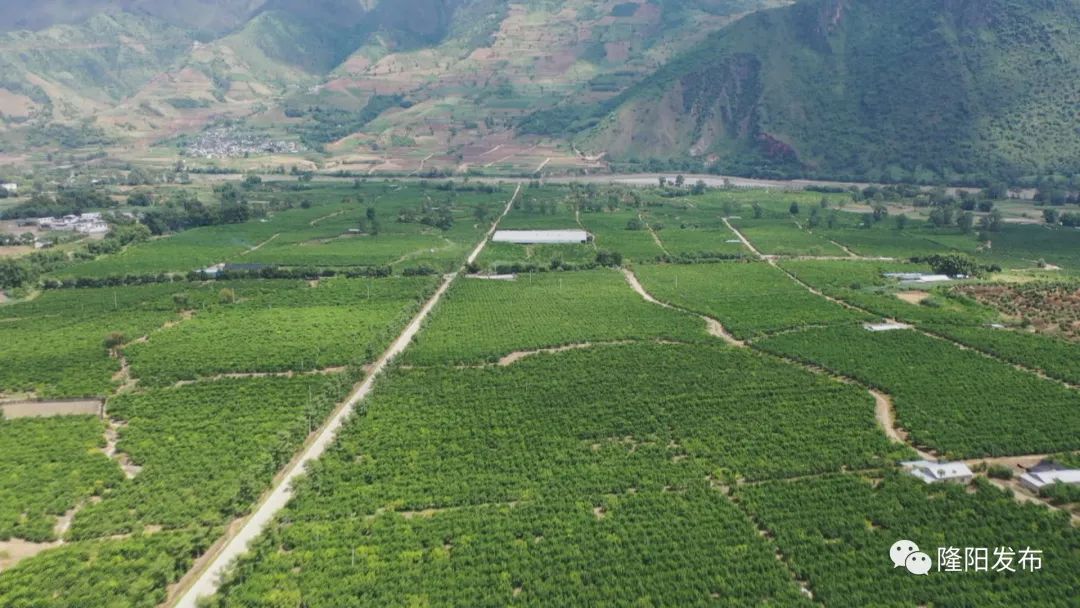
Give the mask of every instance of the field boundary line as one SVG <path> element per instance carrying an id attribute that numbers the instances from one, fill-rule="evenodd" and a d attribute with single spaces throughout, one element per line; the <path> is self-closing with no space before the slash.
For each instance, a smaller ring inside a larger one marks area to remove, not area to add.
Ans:
<path id="1" fill-rule="evenodd" d="M 225 535 L 216 543 L 217 549 L 209 551 L 200 559 L 204 562 L 184 575 L 190 581 L 186 585 L 181 582 L 174 592 L 178 599 L 165 602 L 175 608 L 197 608 L 200 598 L 211 596 L 219 590 L 222 578 L 228 574 L 236 560 L 247 553 L 250 543 L 258 538 L 290 500 L 293 493 L 293 483 L 305 473 L 307 464 L 320 458 L 336 439 L 339 432 L 356 408 L 371 392 L 377 380 L 392 361 L 406 349 L 423 326 L 425 320 L 451 285 L 461 274 L 461 270 L 445 275 L 440 286 L 376 362 L 364 379 L 343 403 L 339 405 L 301 450 L 278 474 L 269 489 L 248 515 L 229 526 Z M 489 241 L 501 221 L 509 212 L 521 189 L 519 183 L 506 207 L 467 259 L 467 264 L 473 263 Z"/>
<path id="2" fill-rule="evenodd" d="M 781 549 L 775 533 L 770 529 L 752 512 L 740 501 L 736 500 L 731 496 L 724 494 L 724 498 L 739 511 L 767 545 L 773 549 L 775 558 L 780 562 L 791 578 L 791 582 L 797 586 L 801 594 L 817 605 L 823 603 L 815 596 L 809 580 L 799 575 L 789 557 Z"/>

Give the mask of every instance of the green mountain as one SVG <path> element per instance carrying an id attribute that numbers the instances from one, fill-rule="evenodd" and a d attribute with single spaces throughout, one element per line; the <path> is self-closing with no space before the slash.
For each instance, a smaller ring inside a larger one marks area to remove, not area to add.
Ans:
<path id="1" fill-rule="evenodd" d="M 197 0 L 52 0 L 36 5 L 25 0 L 12 0 L 22 11 L 0 6 L 0 14 L 30 29 L 0 33 L 3 75 L 0 79 L 0 152 L 58 147 L 124 148 L 128 158 L 138 161 L 149 147 L 170 148 L 174 154 L 190 147 L 185 136 L 224 124 L 277 140 L 292 140 L 330 162 L 343 157 L 363 171 L 375 162 L 412 169 L 419 163 L 449 171 L 497 165 L 517 154 L 514 166 L 535 168 L 554 155 L 564 165 L 584 161 L 563 142 L 529 136 L 515 138 L 514 127 L 530 114 L 573 101 L 597 108 L 743 14 L 791 0 L 470 0 L 229 0 L 219 3 Z"/>
<path id="2" fill-rule="evenodd" d="M 978 179 L 989 176 L 1012 180 L 1020 176 L 1080 173 L 1080 134 L 1077 104 L 1080 93 L 1080 1 L 1071 0 L 805 0 L 793 6 L 755 13 L 728 27 L 603 108 L 567 107 L 561 126 L 592 127 L 577 135 L 577 146 L 634 166 L 646 162 L 761 175 L 799 175 L 862 179 Z"/>

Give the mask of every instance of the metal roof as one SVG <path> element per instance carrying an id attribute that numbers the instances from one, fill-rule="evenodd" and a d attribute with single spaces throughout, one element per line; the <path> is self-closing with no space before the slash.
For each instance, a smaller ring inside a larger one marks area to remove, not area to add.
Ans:
<path id="1" fill-rule="evenodd" d="M 550 244 L 583 243 L 588 241 L 589 235 L 585 230 L 499 230 L 493 235 L 492 242 L 504 242 L 522 244 Z"/>

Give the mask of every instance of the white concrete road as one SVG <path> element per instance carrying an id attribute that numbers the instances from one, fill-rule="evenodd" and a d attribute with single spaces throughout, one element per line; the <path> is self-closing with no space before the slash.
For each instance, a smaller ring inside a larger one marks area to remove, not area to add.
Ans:
<path id="1" fill-rule="evenodd" d="M 381 356 L 365 379 L 322 427 L 298 458 L 293 460 L 270 493 L 255 509 L 235 534 L 221 548 L 201 571 L 195 574 L 196 578 L 174 604 L 175 608 L 196 608 L 199 598 L 211 596 L 218 590 L 221 580 L 237 559 L 247 552 L 250 543 L 256 539 L 291 499 L 293 482 L 304 473 L 307 464 L 319 458 L 334 441 L 339 430 L 358 405 L 369 395 L 377 379 L 391 361 L 404 351 L 421 328 L 426 318 L 460 273 L 454 273 L 446 276 L 440 287 L 387 350 Z M 503 212 L 467 259 L 470 264 L 477 259 L 501 220 L 510 210 L 521 189 L 520 183 Z"/>

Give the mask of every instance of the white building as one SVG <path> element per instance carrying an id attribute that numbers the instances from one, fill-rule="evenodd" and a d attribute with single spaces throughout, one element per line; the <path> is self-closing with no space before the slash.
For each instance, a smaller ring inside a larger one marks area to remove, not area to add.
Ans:
<path id="1" fill-rule="evenodd" d="M 944 282 L 948 282 L 953 279 L 947 275 L 939 274 L 913 273 L 884 273 L 886 277 L 896 279 L 905 284 L 924 284 Z"/>
<path id="2" fill-rule="evenodd" d="M 1080 485 L 1080 470 L 1059 468 L 1056 464 L 1040 464 L 1023 474 L 1019 478 L 1020 484 L 1031 491 L 1038 493 L 1043 487 L 1059 483 L 1070 485 Z"/>
<path id="3" fill-rule="evenodd" d="M 36 219 L 37 225 L 44 229 L 60 231 L 75 231 L 84 234 L 103 234 L 109 232 L 109 224 L 102 219 L 102 213 L 93 212 L 80 215 L 67 215 L 61 218 L 45 217 Z"/>
<path id="4" fill-rule="evenodd" d="M 968 483 L 973 477 L 973 473 L 968 466 L 961 462 L 936 462 L 924 460 L 902 462 L 901 465 L 913 475 L 928 484 L 933 483 L 949 482 Z"/>
<path id="5" fill-rule="evenodd" d="M 109 232 L 109 226 L 106 222 L 100 221 L 90 221 L 86 222 L 79 222 L 74 225 L 74 231 L 84 234 L 104 234 Z"/>
<path id="6" fill-rule="evenodd" d="M 885 322 L 883 323 L 867 323 L 863 325 L 865 329 L 872 332 L 879 332 L 903 330 L 911 329 L 912 326 L 907 324 L 896 322 Z"/>
<path id="7" fill-rule="evenodd" d="M 17 184 L 8 182 L 6 183 L 0 184 L 0 188 L 2 188 L 10 194 L 17 194 L 18 188 Z"/>
<path id="8" fill-rule="evenodd" d="M 520 244 L 560 244 L 587 243 L 590 239 L 590 234 L 583 230 L 499 230 L 493 235 L 492 242 L 502 242 Z"/>

